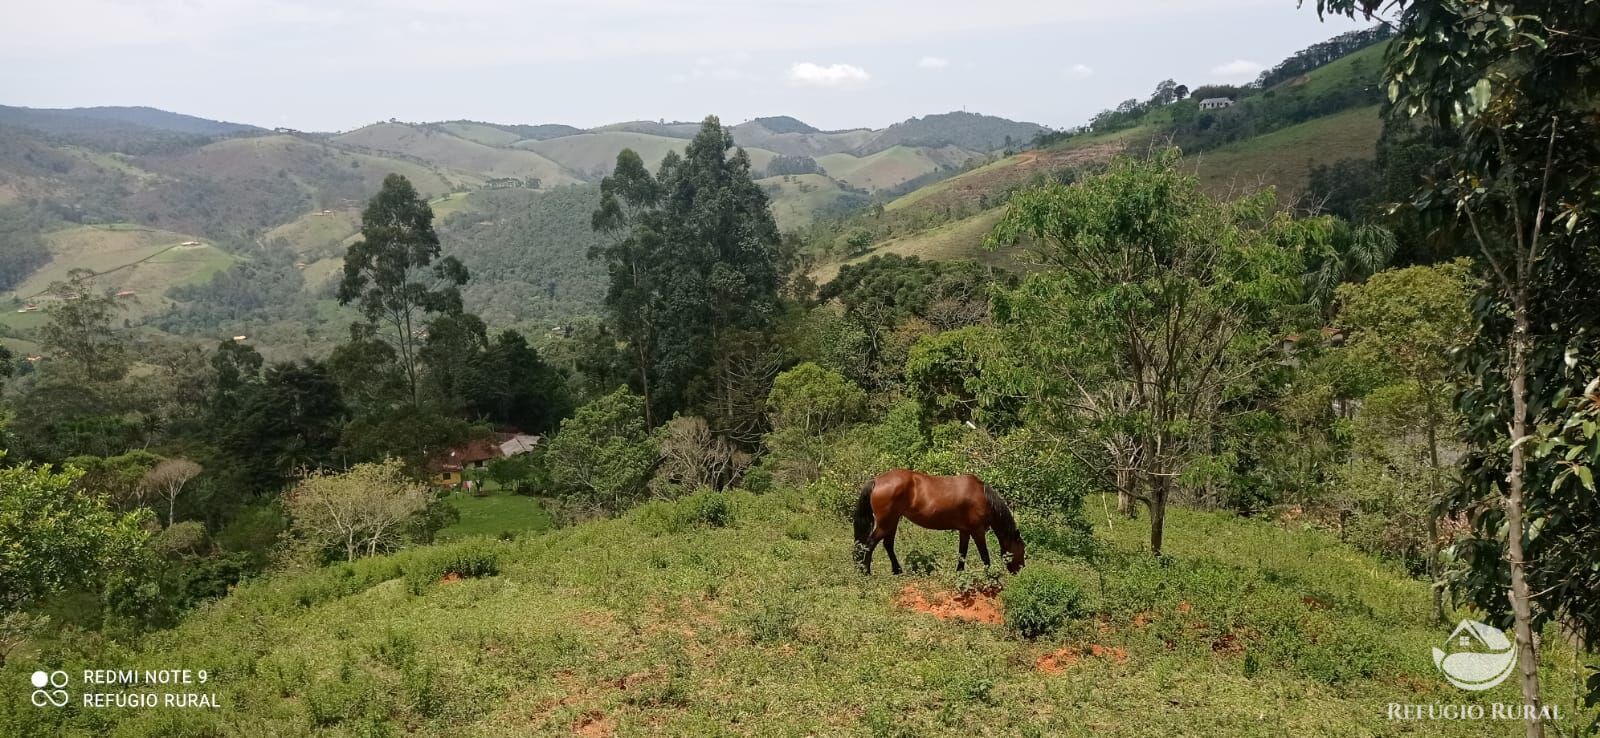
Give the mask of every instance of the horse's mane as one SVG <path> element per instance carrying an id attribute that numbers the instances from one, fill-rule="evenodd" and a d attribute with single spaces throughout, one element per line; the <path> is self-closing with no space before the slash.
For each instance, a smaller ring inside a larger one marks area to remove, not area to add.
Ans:
<path id="1" fill-rule="evenodd" d="M 996 535 L 1002 542 L 1019 540 L 1021 536 L 1019 530 L 1009 506 L 1000 496 L 997 490 L 988 484 L 984 484 L 983 488 L 990 510 L 990 524 Z"/>

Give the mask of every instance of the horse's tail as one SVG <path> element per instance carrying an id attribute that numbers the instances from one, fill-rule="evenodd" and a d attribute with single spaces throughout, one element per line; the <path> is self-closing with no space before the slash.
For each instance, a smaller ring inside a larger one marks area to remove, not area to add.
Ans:
<path id="1" fill-rule="evenodd" d="M 871 506 L 871 496 L 875 486 L 875 479 L 870 479 L 860 488 L 858 501 L 853 515 L 855 547 L 855 559 L 858 565 L 864 567 L 868 550 L 870 546 L 870 538 L 876 525 L 875 517 Z"/>
<path id="2" fill-rule="evenodd" d="M 1020 536 L 1020 532 L 1010 509 L 997 490 L 984 482 L 983 488 L 990 512 L 989 517 L 990 526 L 1002 542 L 1017 540 Z"/>

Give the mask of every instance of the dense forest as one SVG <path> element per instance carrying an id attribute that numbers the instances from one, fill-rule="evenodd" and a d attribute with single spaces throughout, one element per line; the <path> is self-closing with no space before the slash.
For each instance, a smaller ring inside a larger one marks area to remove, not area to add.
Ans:
<path id="1" fill-rule="evenodd" d="M 298 256 L 280 244 L 239 244 L 236 264 L 174 292 L 183 304 L 153 320 L 174 334 L 209 325 L 341 323 L 323 353 L 270 362 L 245 335 L 204 344 L 132 329 L 124 301 L 79 270 L 52 284 L 35 357 L 7 356 L 0 434 L 0 661 L 6 673 L 126 662 L 192 633 L 263 634 L 286 618 L 345 643 L 324 656 L 229 643 L 228 666 L 262 677 L 236 689 L 235 715 L 28 710 L 17 693 L 0 698 L 7 733 L 227 734 L 253 719 L 307 733 L 461 733 L 524 689 L 604 662 L 616 709 L 656 714 L 682 734 L 706 728 L 690 694 L 707 680 L 733 691 L 761 681 L 686 645 L 728 611 L 740 645 L 824 672 L 832 649 L 882 641 L 935 652 L 944 630 L 903 638 L 838 629 L 831 616 L 881 594 L 840 555 L 807 559 L 819 524 L 884 544 L 898 574 L 894 530 L 872 516 L 872 479 L 891 467 L 980 477 L 1015 515 L 1029 554 L 1011 548 L 954 576 L 961 603 L 999 601 L 994 621 L 1014 643 L 1093 643 L 1130 621 L 1157 658 L 1221 659 L 1215 679 L 1250 693 L 1279 677 L 1310 694 L 1417 700 L 1442 688 L 1415 676 L 1426 651 L 1394 656 L 1374 644 L 1415 624 L 1380 614 L 1381 598 L 1324 572 L 1268 570 L 1244 584 L 1193 527 L 1240 520 L 1355 558 L 1366 588 L 1414 592 L 1432 627 L 1474 617 L 1507 631 L 1529 736 L 1581 730 L 1600 698 L 1600 524 L 1593 468 L 1600 463 L 1600 265 L 1594 245 L 1600 134 L 1590 106 L 1597 47 L 1587 6 L 1530 16 L 1509 5 L 1441 2 L 1405 2 L 1392 30 L 1342 36 L 1271 69 L 1229 109 L 1201 112 L 1181 84 L 1096 118 L 1080 136 L 1159 121 L 1171 139 L 985 194 L 984 209 L 1001 208 L 983 246 L 1024 252 L 1027 271 L 890 254 L 850 261 L 819 286 L 816 259 L 858 256 L 877 239 L 965 214 L 869 209 L 781 235 L 750 157 L 715 115 L 653 168 L 629 148 L 597 185 L 475 191 L 470 206 L 441 219 L 410 177 L 389 173 L 364 199 L 358 235 L 338 247 L 341 265 L 311 303 Z M 1387 98 L 1378 160 L 1349 160 L 1311 172 L 1312 203 L 1283 201 L 1272 188 L 1219 194 L 1206 190 L 1182 154 Z M 883 681 L 908 722 L 861 704 L 843 733 L 978 732 L 950 704 L 1022 733 L 1004 657 L 969 673 L 935 660 L 913 680 L 876 653 L 850 666 L 851 691 Z M 626 618 L 564 610 L 550 631 L 474 630 L 474 600 L 545 590 L 629 608 Z M 355 632 L 320 607 L 349 596 L 365 611 L 407 607 L 463 579 L 442 632 Z M 490 489 L 565 526 L 542 537 L 509 530 L 436 547 Z M 781 571 L 758 585 L 790 599 L 738 600 L 745 564 L 795 559 L 837 599 L 806 598 Z M 1392 36 L 1393 44 L 1341 83 L 1309 90 L 1281 84 Z M 0 222 L 0 279 L 38 254 Z M 577 628 L 602 627 L 612 643 L 667 643 L 661 652 L 596 651 Z M 912 576 L 950 570 L 954 556 L 905 555 Z M 634 555 L 668 599 L 628 591 Z M 1128 657 L 1088 645 L 1049 656 L 1063 663 Z M 1325 0 L 1318 10 L 1355 16 L 1373 3 Z M 801 175 L 817 161 L 796 155 L 773 163 Z M 681 616 L 663 637 L 645 610 Z M 773 529 L 750 548 L 710 546 Z M 574 731 L 604 722 L 587 712 L 568 722 Z M 516 567 L 538 555 L 566 566 Z M 270 198 L 274 184 L 240 181 Z"/>

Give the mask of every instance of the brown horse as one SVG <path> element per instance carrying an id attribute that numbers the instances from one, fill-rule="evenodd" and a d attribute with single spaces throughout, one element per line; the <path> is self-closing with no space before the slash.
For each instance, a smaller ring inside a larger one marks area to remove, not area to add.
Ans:
<path id="1" fill-rule="evenodd" d="M 894 469 L 879 475 L 862 486 L 854 517 L 857 563 L 864 573 L 870 574 L 872 555 L 877 544 L 881 541 L 889 557 L 894 575 L 901 573 L 901 566 L 893 548 L 898 523 L 903 516 L 923 528 L 960 531 L 958 571 L 964 569 L 969 540 L 975 540 L 981 559 L 986 566 L 991 563 L 985 535 L 992 528 L 1007 558 L 1006 567 L 1013 575 L 1024 566 L 1024 544 L 1010 510 L 994 489 L 973 475 L 933 476 L 906 469 Z"/>

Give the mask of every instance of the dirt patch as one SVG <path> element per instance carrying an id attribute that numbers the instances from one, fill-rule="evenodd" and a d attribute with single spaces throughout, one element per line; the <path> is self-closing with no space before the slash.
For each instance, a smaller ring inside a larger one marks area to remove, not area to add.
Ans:
<path id="1" fill-rule="evenodd" d="M 941 620 L 958 620 L 995 625 L 1004 623 L 1003 612 L 994 591 L 975 593 L 924 593 L 912 585 L 906 585 L 896 598 L 896 603 L 900 608 L 931 614 Z"/>
<path id="2" fill-rule="evenodd" d="M 1103 646 L 1099 644 L 1090 644 L 1085 646 L 1070 646 L 1042 655 L 1035 663 L 1035 669 L 1046 674 L 1058 674 L 1074 665 L 1084 658 L 1095 658 L 1109 661 L 1119 664 L 1125 663 L 1128 657 L 1125 648 Z"/>
<path id="3" fill-rule="evenodd" d="M 586 738 L 603 738 L 615 735 L 615 728 L 613 722 L 602 713 L 598 711 L 591 711 L 585 713 L 575 721 L 572 728 L 574 734 Z"/>
<path id="4" fill-rule="evenodd" d="M 454 572 L 450 572 L 442 576 L 438 581 L 441 583 L 445 583 L 458 581 L 462 579 L 461 574 Z"/>

